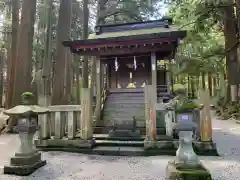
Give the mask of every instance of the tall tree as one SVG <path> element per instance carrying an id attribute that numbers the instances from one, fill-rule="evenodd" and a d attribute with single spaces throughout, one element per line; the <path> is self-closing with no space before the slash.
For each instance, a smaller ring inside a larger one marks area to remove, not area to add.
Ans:
<path id="1" fill-rule="evenodd" d="M 17 42 L 17 50 L 16 63 L 14 63 L 13 67 L 15 67 L 14 72 L 15 70 L 14 77 L 13 89 L 12 100 L 12 105 L 15 105 L 20 103 L 20 97 L 22 93 L 27 91 L 31 91 L 32 69 L 32 58 L 33 44 L 34 28 L 36 9 L 36 0 L 23 0 L 22 2 L 22 6 L 21 19 L 19 29 L 19 34 Z M 9 121 L 8 125 L 4 131 L 9 131 L 16 122 L 13 118 Z M 15 23 L 17 20 L 17 15 L 15 14 Z M 12 52 L 15 53 L 14 49 L 12 49 Z M 15 54 L 13 54 L 13 59 L 15 56 Z M 17 13 L 17 9 L 15 13 Z M 17 36 L 15 33 L 15 37 Z M 16 8 L 18 8 L 17 5 Z"/>
<path id="2" fill-rule="evenodd" d="M 65 69 L 67 53 L 68 50 L 63 46 L 62 42 L 66 40 L 70 39 L 71 16 L 72 2 L 72 0 L 61 0 L 60 3 L 59 15 L 57 29 L 57 33 L 56 54 L 56 60 L 54 70 L 54 75 L 52 100 L 52 104 L 56 105 L 59 104 L 65 104 L 64 93 L 65 89 L 64 84 L 66 83 L 64 82 L 65 76 Z"/>
<path id="3" fill-rule="evenodd" d="M 13 104 L 18 104 L 20 100 L 20 96 L 23 92 L 27 91 L 31 91 L 32 69 L 32 58 L 33 44 L 34 28 L 36 9 L 36 0 L 23 0 L 22 5 L 21 22 L 20 20 L 19 33 L 18 40 L 16 64 L 15 73 L 14 75 L 15 77 L 13 89 Z"/>
<path id="4" fill-rule="evenodd" d="M 41 64 L 42 64 L 42 68 L 39 72 L 37 80 L 38 90 L 38 100 L 39 104 L 43 106 L 47 106 L 50 105 L 51 91 L 51 77 L 52 57 L 51 53 L 52 51 L 52 8 L 53 4 L 52 0 L 44 0 L 43 5 L 43 10 L 41 14 L 43 20 L 41 25 L 44 33 L 43 41 L 44 49 L 43 60 Z"/>
<path id="5" fill-rule="evenodd" d="M 8 60 L 7 71 L 7 82 L 6 101 L 6 108 L 11 108 L 13 105 L 13 98 L 12 100 L 13 93 L 13 89 L 15 73 L 17 57 L 17 45 L 19 22 L 19 13 L 20 5 L 19 0 L 13 0 L 11 1 L 12 9 L 12 26 L 11 51 L 11 56 Z"/>
<path id="6" fill-rule="evenodd" d="M 87 39 L 88 37 L 88 27 L 89 17 L 88 0 L 83 0 L 83 28 L 82 39 Z M 83 58 L 83 74 L 82 79 L 83 77 L 82 86 L 84 88 L 88 88 L 89 83 L 88 76 L 88 58 L 89 57 L 85 56 Z"/>

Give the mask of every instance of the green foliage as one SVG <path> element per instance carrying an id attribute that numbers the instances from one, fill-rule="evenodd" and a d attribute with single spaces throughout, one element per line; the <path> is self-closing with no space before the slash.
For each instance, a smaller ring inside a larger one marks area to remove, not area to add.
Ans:
<path id="1" fill-rule="evenodd" d="M 184 85 L 180 84 L 174 84 L 173 89 L 174 94 L 179 95 L 179 94 L 184 95 L 186 94 L 186 89 Z"/>
<path id="2" fill-rule="evenodd" d="M 176 104 L 175 111 L 178 112 L 182 112 L 191 110 L 196 109 L 201 107 L 194 101 L 186 98 L 184 100 L 179 103 Z"/>
<path id="3" fill-rule="evenodd" d="M 34 103 L 35 97 L 33 93 L 29 92 L 24 92 L 21 96 L 21 103 L 24 105 L 32 105 Z"/>
<path id="4" fill-rule="evenodd" d="M 207 6 L 203 3 L 198 1 L 182 0 L 177 3 L 172 3 L 168 5 L 168 14 L 174 18 L 175 23 L 181 26 L 181 28 L 188 31 L 187 37 L 181 42 L 180 47 L 177 52 L 176 59 L 177 63 L 171 66 L 172 72 L 176 75 L 180 74 L 184 74 L 192 76 L 199 76 L 202 72 L 206 73 L 211 72 L 211 73 L 215 72 L 224 71 L 225 66 L 225 62 L 224 39 L 222 29 L 220 28 L 221 26 L 219 11 L 211 7 Z"/>

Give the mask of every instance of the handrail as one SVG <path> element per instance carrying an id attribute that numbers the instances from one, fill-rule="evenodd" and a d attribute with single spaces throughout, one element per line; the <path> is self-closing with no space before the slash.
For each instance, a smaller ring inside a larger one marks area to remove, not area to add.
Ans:
<path id="1" fill-rule="evenodd" d="M 106 98 L 107 94 L 107 84 L 105 83 L 103 90 L 102 88 L 101 97 L 101 112 L 102 110 L 103 109 Z"/>

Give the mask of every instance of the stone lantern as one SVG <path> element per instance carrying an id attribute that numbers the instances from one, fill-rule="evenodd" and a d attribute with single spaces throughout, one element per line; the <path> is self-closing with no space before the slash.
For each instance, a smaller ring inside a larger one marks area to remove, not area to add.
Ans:
<path id="1" fill-rule="evenodd" d="M 10 116 L 18 116 L 18 121 L 16 129 L 19 133 L 19 136 L 21 144 L 19 152 L 15 153 L 15 156 L 10 159 L 10 165 L 4 167 L 4 174 L 13 174 L 21 176 L 27 176 L 33 173 L 37 169 L 45 165 L 46 161 L 41 159 L 41 153 L 36 149 L 34 145 L 33 140 L 34 135 L 39 128 L 38 125 L 37 114 L 43 114 L 48 112 L 48 110 L 40 107 L 36 105 L 32 105 L 33 103 L 34 96 L 31 92 L 27 92 L 22 94 L 21 98 L 22 100 L 21 105 L 16 106 L 11 109 L 4 111 L 4 113 Z"/>
<path id="2" fill-rule="evenodd" d="M 191 121 L 178 121 L 176 125 L 176 129 L 179 133 L 179 147 L 177 151 L 176 152 L 176 157 L 174 161 L 169 161 L 166 174 L 167 175 L 166 179 L 171 180 L 180 180 L 189 179 L 208 180 L 212 180 L 211 175 L 209 171 L 202 165 L 198 157 L 194 151 L 192 146 L 193 140 L 193 129 L 195 128 L 196 124 Z M 185 119 L 187 117 L 181 117 Z M 183 115 L 186 116 L 188 115 Z"/>

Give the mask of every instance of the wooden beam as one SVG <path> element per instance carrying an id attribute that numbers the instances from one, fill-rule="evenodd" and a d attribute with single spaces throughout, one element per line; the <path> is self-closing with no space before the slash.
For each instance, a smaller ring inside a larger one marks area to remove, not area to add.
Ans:
<path id="1" fill-rule="evenodd" d="M 137 47 L 135 46 L 129 46 L 131 47 L 125 46 L 117 48 L 94 48 L 93 50 L 89 49 L 81 50 L 83 49 L 76 50 L 72 50 L 73 53 L 76 53 L 82 56 L 102 56 L 119 55 L 126 54 L 141 53 L 158 52 L 162 52 L 171 51 L 176 48 L 176 45 L 174 44 L 165 44 L 161 45 L 153 45 L 155 46 L 150 45 Z"/>

